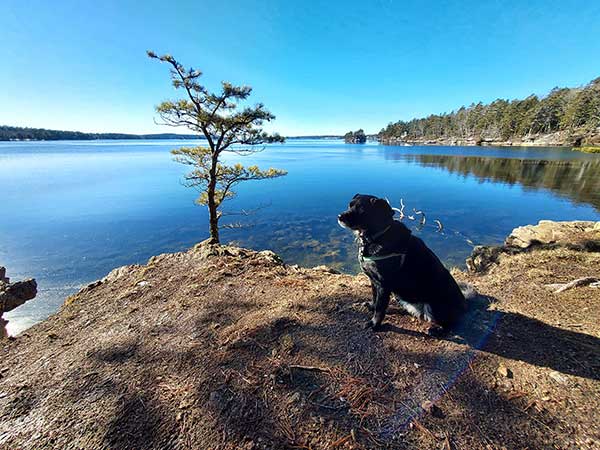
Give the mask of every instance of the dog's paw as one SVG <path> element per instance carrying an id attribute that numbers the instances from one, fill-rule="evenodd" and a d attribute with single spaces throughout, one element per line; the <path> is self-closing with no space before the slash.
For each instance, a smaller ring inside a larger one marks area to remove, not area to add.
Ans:
<path id="1" fill-rule="evenodd" d="M 375 323 L 372 319 L 364 323 L 363 329 L 371 329 L 374 331 L 379 331 L 381 328 L 381 324 L 376 322 Z"/>

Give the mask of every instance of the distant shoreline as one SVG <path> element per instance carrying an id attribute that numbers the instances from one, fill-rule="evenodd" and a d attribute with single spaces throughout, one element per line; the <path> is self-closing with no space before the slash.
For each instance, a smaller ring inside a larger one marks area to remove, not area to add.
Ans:
<path id="1" fill-rule="evenodd" d="M 206 140 L 203 136 L 192 134 L 162 133 L 146 134 L 108 133 L 89 133 L 76 131 L 54 130 L 39 128 L 29 128 L 6 126 L 0 126 L 0 142 L 19 142 L 71 141 L 118 140 L 147 140 L 151 139 L 160 140 Z M 285 138 L 287 139 L 341 139 L 342 135 L 310 135 L 306 136 L 291 136 Z"/>
<path id="2" fill-rule="evenodd" d="M 131 135 L 134 137 L 102 137 L 98 138 L 94 137 L 86 138 L 71 138 L 49 139 L 0 139 L 0 142 L 41 142 L 64 141 L 89 141 L 112 140 L 191 140 L 207 140 L 203 137 L 182 135 L 165 136 L 155 135 Z M 339 140 L 344 139 L 340 136 L 293 136 L 291 137 L 285 137 L 286 140 L 299 140 L 304 139 L 327 140 Z"/>

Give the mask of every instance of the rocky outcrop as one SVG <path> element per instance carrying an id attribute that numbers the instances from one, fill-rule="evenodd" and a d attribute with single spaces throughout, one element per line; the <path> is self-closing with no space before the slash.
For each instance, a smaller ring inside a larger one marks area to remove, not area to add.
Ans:
<path id="1" fill-rule="evenodd" d="M 593 132 L 585 132 L 581 131 L 569 132 L 564 131 L 544 134 L 534 134 L 523 136 L 523 137 L 504 140 L 497 136 L 493 137 L 487 136 L 449 137 L 444 137 L 435 139 L 427 138 L 418 138 L 418 139 L 396 136 L 380 136 L 378 140 L 380 143 L 388 145 L 432 145 L 455 146 L 519 146 L 546 147 L 578 147 L 588 145 L 597 145 L 600 141 L 600 130 Z"/>
<path id="2" fill-rule="evenodd" d="M 33 299 L 37 293 L 37 282 L 33 279 L 28 279 L 18 282 L 10 283 L 10 279 L 6 275 L 6 270 L 4 267 L 0 267 L 0 339 L 7 336 L 5 326 L 8 322 L 2 318 L 3 314 L 12 310 L 23 304 L 27 301 Z"/>
<path id="3" fill-rule="evenodd" d="M 600 266 L 600 253 L 585 253 L 562 249 L 498 256 L 498 266 L 484 276 L 455 271 L 456 280 L 472 284 L 481 295 L 475 298 L 464 329 L 446 340 L 432 339 L 425 334 L 428 324 L 404 314 L 392 303 L 381 334 L 362 329 L 370 314 L 364 306 L 372 291 L 365 275 L 337 274 L 326 266 L 309 269 L 284 264 L 276 254 L 203 243 L 185 252 L 153 256 L 146 264 L 121 267 L 79 291 L 57 312 L 16 339 L 0 344 L 0 449 L 80 448 L 169 449 L 213 448 L 258 450 L 288 448 L 520 448 L 525 435 L 530 448 L 597 448 L 597 412 L 600 408 L 599 341 L 600 289 L 588 284 L 557 293 L 545 285 L 593 277 Z M 473 428 L 473 411 L 477 411 L 477 428 Z"/>
<path id="4" fill-rule="evenodd" d="M 583 241 L 591 239 L 600 239 L 600 222 L 586 221 L 579 221 L 559 222 L 548 220 L 542 220 L 536 225 L 528 225 L 516 228 L 511 233 L 505 240 L 505 245 L 512 247 L 527 248 L 534 245 L 545 244 L 558 244 L 571 245 Z"/>
<path id="5" fill-rule="evenodd" d="M 537 249 L 544 249 L 564 247 L 573 250 L 600 252 L 600 222 L 588 221 L 561 221 L 542 220 L 536 225 L 528 225 L 515 228 L 506 239 L 503 246 L 476 246 L 471 255 L 466 261 L 467 267 L 470 272 L 479 273 L 485 272 L 492 266 L 497 263 L 502 255 L 512 255 Z"/>

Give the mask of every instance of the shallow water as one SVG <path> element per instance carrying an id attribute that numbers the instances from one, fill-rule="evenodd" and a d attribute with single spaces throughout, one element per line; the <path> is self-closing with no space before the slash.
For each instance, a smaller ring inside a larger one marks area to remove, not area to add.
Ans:
<path id="1" fill-rule="evenodd" d="M 337 226 L 336 216 L 356 192 L 385 196 L 397 207 L 402 197 L 409 215 L 414 208 L 425 211 L 427 219 L 424 229 L 417 230 L 417 221 L 408 223 L 448 265 L 462 265 L 473 244 L 499 244 L 514 227 L 543 219 L 564 220 L 600 220 L 600 157 L 566 150 L 537 148 L 516 149 L 464 147 L 401 147 L 372 144 L 348 145 L 336 140 L 289 140 L 286 144 L 269 146 L 262 152 L 244 158 L 230 153 L 226 159 L 286 169 L 290 174 L 278 179 L 240 185 L 237 197 L 225 206 L 230 211 L 259 208 L 252 216 L 231 216 L 231 220 L 244 222 L 249 228 L 222 231 L 222 240 L 257 249 L 269 248 L 280 254 L 286 262 L 309 266 L 327 264 L 349 272 L 358 271 L 353 235 Z M 0 185 L 2 217 L 0 221 L 0 265 L 4 265 L 13 279 L 36 277 L 39 285 L 39 297 L 7 315 L 10 331 L 14 334 L 56 311 L 68 295 L 120 265 L 145 262 L 151 255 L 182 250 L 207 237 L 207 210 L 194 205 L 195 192 L 180 185 L 186 167 L 173 162 L 168 150 L 195 142 L 186 141 L 73 141 L 69 142 L 44 142 L 0 143 Z M 438 232 L 432 221 L 437 218 L 445 225 L 443 233 Z"/>

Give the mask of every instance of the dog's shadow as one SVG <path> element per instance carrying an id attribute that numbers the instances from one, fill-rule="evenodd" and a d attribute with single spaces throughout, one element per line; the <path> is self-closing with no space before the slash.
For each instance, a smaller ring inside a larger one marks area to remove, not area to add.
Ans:
<path id="1" fill-rule="evenodd" d="M 487 296 L 479 295 L 469 301 L 469 310 L 460 324 L 451 331 L 446 340 L 464 344 L 470 347 L 510 359 L 522 361 L 540 367 L 547 367 L 559 372 L 594 380 L 600 380 L 600 339 L 589 334 L 558 328 L 536 319 L 513 312 L 499 311 L 492 308 L 497 299 Z M 393 332 L 418 337 L 427 336 L 423 333 L 405 329 L 389 323 L 384 323 L 381 328 L 381 332 Z"/>

